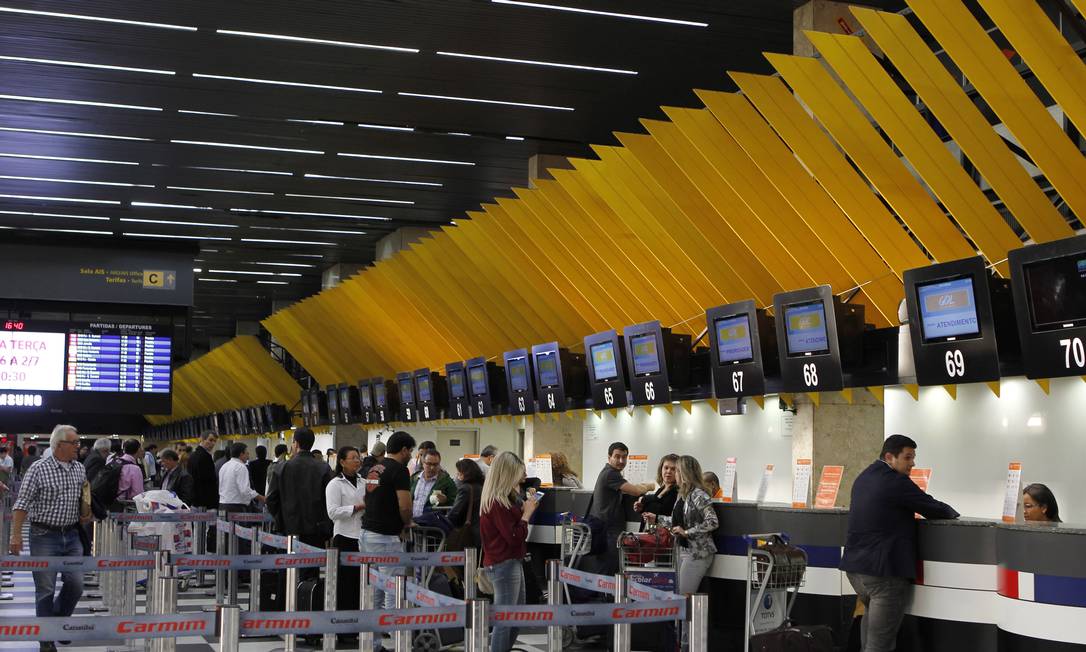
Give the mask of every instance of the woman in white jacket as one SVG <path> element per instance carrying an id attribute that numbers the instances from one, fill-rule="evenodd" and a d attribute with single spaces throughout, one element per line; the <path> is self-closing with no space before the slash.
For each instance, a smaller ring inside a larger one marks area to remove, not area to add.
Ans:
<path id="1" fill-rule="evenodd" d="M 333 546 L 340 551 L 358 552 L 361 538 L 361 523 L 364 510 L 365 481 L 357 475 L 362 463 L 359 449 L 351 446 L 344 446 L 339 449 L 337 455 L 336 475 L 325 489 L 326 506 L 328 515 L 333 522 Z M 341 610 L 353 610 L 359 608 L 359 567 L 339 564 L 337 594 L 337 608 Z"/>

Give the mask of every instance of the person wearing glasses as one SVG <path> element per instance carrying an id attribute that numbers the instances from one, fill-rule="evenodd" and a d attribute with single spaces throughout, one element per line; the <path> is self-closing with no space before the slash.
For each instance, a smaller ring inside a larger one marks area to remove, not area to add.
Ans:
<path id="1" fill-rule="evenodd" d="M 1053 493 L 1046 485 L 1039 483 L 1031 483 L 1023 489 L 1023 509 L 1024 519 L 1029 522 L 1054 523 L 1061 523 L 1058 504 Z"/>
<path id="2" fill-rule="evenodd" d="M 68 425 L 57 425 L 52 431 L 50 442 L 53 454 L 34 463 L 26 472 L 19 495 L 13 507 L 13 532 L 22 532 L 25 521 L 30 520 L 29 544 L 31 556 L 83 556 L 84 550 L 79 531 L 81 520 L 81 495 L 86 476 L 84 466 L 76 461 L 79 448 L 79 438 L 75 427 Z M 35 587 L 36 613 L 38 617 L 71 617 L 83 591 L 83 572 L 78 569 L 61 573 L 63 584 L 61 591 L 56 595 L 57 571 L 34 571 L 33 575 Z M 20 536 L 12 536 L 8 552 L 13 555 L 21 555 L 22 541 Z M 57 650 L 54 642 L 41 641 L 40 650 Z"/>

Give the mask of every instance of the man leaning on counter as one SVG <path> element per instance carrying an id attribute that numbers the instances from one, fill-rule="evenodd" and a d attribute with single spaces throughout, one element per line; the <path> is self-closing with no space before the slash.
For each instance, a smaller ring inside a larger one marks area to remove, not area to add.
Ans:
<path id="1" fill-rule="evenodd" d="M 917 538 L 916 512 L 928 519 L 952 519 L 960 516 L 952 507 L 936 500 L 918 487 L 908 476 L 915 463 L 917 443 L 908 437 L 896 434 L 885 439 L 879 458 L 860 474 L 853 485 L 845 548 L 840 567 L 847 575 L 865 609 L 861 624 L 861 643 L 863 652 L 888 652 L 895 649 L 897 633 L 905 611 L 911 580 L 916 578 Z"/>

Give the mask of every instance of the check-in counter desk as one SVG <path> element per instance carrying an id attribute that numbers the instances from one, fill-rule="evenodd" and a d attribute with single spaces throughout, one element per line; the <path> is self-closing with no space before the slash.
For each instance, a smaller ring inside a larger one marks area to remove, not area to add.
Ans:
<path id="1" fill-rule="evenodd" d="M 918 522 L 918 578 L 907 611 L 898 649 L 902 651 L 979 651 L 1047 652 L 1051 650 L 1086 650 L 1086 529 L 1078 527 L 1013 524 L 973 519 Z M 838 570 L 847 529 L 848 510 L 793 509 L 783 505 L 759 505 L 741 502 L 715 505 L 721 522 L 715 538 L 719 553 L 702 588 L 710 593 L 710 620 L 718 630 L 714 639 L 735 641 L 742 631 L 747 565 L 745 533 L 783 532 L 807 552 L 809 567 L 792 615 L 798 624 L 828 624 L 834 628 L 838 644 L 845 645 L 855 606 L 855 594 L 845 574 Z"/>

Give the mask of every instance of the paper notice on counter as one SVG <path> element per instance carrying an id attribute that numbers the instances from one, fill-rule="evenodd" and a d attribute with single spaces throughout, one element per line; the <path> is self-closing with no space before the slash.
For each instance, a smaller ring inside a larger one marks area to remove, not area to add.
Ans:
<path id="1" fill-rule="evenodd" d="M 737 458 L 733 457 L 726 458 L 724 472 L 724 476 L 721 481 L 722 498 L 723 502 L 728 503 L 734 502 L 738 500 L 737 491 Z"/>
<path id="2" fill-rule="evenodd" d="M 530 459 L 527 467 L 527 475 L 530 477 L 540 478 L 542 487 L 553 487 L 553 471 L 551 458 L 551 454 L 541 454 Z"/>
<path id="3" fill-rule="evenodd" d="M 927 492 L 930 484 L 930 480 L 932 473 L 932 468 L 926 468 L 914 467 L 910 472 L 910 478 L 922 491 Z"/>
<path id="4" fill-rule="evenodd" d="M 835 507 L 836 500 L 843 477 L 843 473 L 844 467 L 837 465 L 826 465 L 823 468 L 817 489 L 815 499 L 815 508 L 823 509 L 827 509 Z"/>
<path id="5" fill-rule="evenodd" d="M 1011 462 L 1008 466 L 1005 488 L 1002 518 L 1003 522 L 1013 523 L 1016 519 L 1020 499 L 1021 487 L 1022 465 L 1020 462 Z"/>
<path id="6" fill-rule="evenodd" d="M 627 482 L 635 484 L 642 484 L 652 482 L 656 479 L 650 476 L 649 459 L 648 455 L 636 455 L 630 454 L 623 475 Z"/>
<path id="7" fill-rule="evenodd" d="M 812 459 L 797 459 L 793 466 L 793 481 L 792 504 L 792 508 L 805 508 L 809 506 L 809 502 L 810 488 L 812 476 Z"/>
<path id="8" fill-rule="evenodd" d="M 756 502 L 760 504 L 765 502 L 769 486 L 774 470 L 774 464 L 766 464 L 759 486 L 756 499 Z"/>

